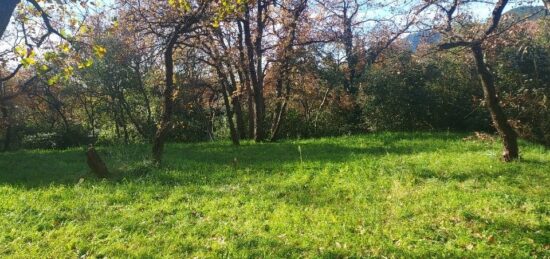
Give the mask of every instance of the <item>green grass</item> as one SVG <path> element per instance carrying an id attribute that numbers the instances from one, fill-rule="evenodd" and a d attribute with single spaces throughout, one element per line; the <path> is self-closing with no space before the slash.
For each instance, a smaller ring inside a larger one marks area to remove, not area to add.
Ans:
<path id="1" fill-rule="evenodd" d="M 550 257 L 550 152 L 539 145 L 522 142 L 522 161 L 507 164 L 499 161 L 500 143 L 462 141 L 464 135 L 439 133 L 386 133 L 368 135 L 259 144 L 248 143 L 233 148 L 229 143 L 169 144 L 165 154 L 165 167 L 155 170 L 142 161 L 149 155 L 149 147 L 144 145 L 105 147 L 99 149 L 117 176 L 109 180 L 96 180 L 88 173 L 83 150 L 49 151 L 24 151 L 0 154 L 0 257 L 38 258 L 113 257 L 309 257 L 472 257 Z"/>

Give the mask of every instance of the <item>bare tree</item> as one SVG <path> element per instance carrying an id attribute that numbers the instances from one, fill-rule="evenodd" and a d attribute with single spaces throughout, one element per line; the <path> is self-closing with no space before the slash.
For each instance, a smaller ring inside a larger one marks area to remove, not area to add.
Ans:
<path id="1" fill-rule="evenodd" d="M 271 141 L 276 141 L 279 137 L 280 128 L 285 115 L 291 90 L 289 78 L 292 66 L 292 61 L 294 57 L 294 47 L 296 44 L 297 32 L 300 18 L 306 9 L 308 4 L 308 0 L 300 0 L 295 2 L 290 6 L 282 8 L 286 11 L 282 18 L 283 35 L 279 45 L 277 46 L 276 55 L 276 64 L 274 67 L 274 76 L 276 79 L 275 86 L 276 98 L 276 108 L 271 127 Z"/>
<path id="2" fill-rule="evenodd" d="M 187 5 L 171 5 L 170 3 L 162 1 L 158 2 L 149 2 L 145 3 L 138 0 L 124 0 L 122 3 L 126 9 L 124 18 L 128 24 L 137 25 L 136 30 L 147 36 L 152 36 L 157 45 L 150 48 L 158 48 L 162 54 L 162 58 L 164 66 L 164 88 L 162 92 L 162 110 L 160 119 L 157 123 L 157 127 L 156 132 L 153 138 L 152 157 L 157 164 L 161 164 L 165 142 L 169 132 L 172 127 L 172 119 L 175 108 L 175 98 L 179 97 L 176 92 L 174 79 L 175 75 L 174 54 L 178 47 L 183 46 L 189 38 L 191 33 L 197 30 L 199 24 L 209 17 L 208 11 L 210 11 L 211 1 L 205 0 L 201 0 L 186 2 Z"/>
<path id="3" fill-rule="evenodd" d="M 266 26 L 268 22 L 268 10 L 272 3 L 270 0 L 258 0 L 255 4 L 255 17 L 252 16 L 253 3 L 244 5 L 244 17 L 241 21 L 243 25 L 244 44 L 246 51 L 247 73 L 250 77 L 252 94 L 254 99 L 254 140 L 260 142 L 266 140 L 266 114 L 265 109 L 264 86 L 265 73 L 264 66 L 264 45 L 263 43 Z M 252 26 L 255 25 L 254 31 Z"/>

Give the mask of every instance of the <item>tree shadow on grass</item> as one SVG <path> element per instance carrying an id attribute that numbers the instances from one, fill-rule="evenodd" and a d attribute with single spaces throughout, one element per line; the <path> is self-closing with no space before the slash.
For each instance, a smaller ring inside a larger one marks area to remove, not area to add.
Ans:
<path id="1" fill-rule="evenodd" d="M 515 165 L 511 165 L 501 170 L 491 170 L 487 168 L 474 168 L 470 170 L 465 170 L 448 173 L 443 173 L 430 169 L 423 168 L 422 170 L 410 173 L 416 178 L 420 180 L 425 180 L 436 179 L 444 182 L 451 181 L 463 182 L 469 180 L 475 180 L 481 182 L 486 182 L 498 180 L 510 185 L 520 185 L 520 180 L 525 181 L 542 183 L 547 180 L 545 175 L 540 173 L 530 171 L 520 166 Z M 537 164 L 544 164 L 541 162 L 537 162 Z M 522 161 L 517 163 L 523 163 Z"/>
<path id="2" fill-rule="evenodd" d="M 218 165 L 235 166 L 235 160 L 238 167 L 275 168 L 291 164 L 314 162 L 341 163 L 355 159 L 366 158 L 376 158 L 387 155 L 409 155 L 433 152 L 450 148 L 443 143 L 435 145 L 429 141 L 409 145 L 398 143 L 396 139 L 391 142 L 386 140 L 382 143 L 373 143 L 367 142 L 363 145 L 335 144 L 323 142 L 289 143 L 246 144 L 238 147 L 227 145 L 223 146 L 217 145 L 204 145 L 200 146 L 188 145 L 178 145 L 169 147 L 165 159 L 169 166 L 187 168 L 191 165 L 214 166 Z M 471 146 L 468 151 L 478 151 L 484 147 Z"/>
<path id="3" fill-rule="evenodd" d="M 288 169 L 295 170 L 302 162 L 308 165 L 315 164 L 319 166 L 329 163 L 344 163 L 358 159 L 376 159 L 386 155 L 409 155 L 440 150 L 449 150 L 446 140 L 456 140 L 456 136 L 434 135 L 411 136 L 406 134 L 385 134 L 372 137 L 352 137 L 352 140 L 333 139 L 325 140 L 310 140 L 295 142 L 253 144 L 247 143 L 235 148 L 228 143 L 168 144 L 164 157 L 165 167 L 160 169 L 135 166 L 143 163 L 147 158 L 150 150 L 148 145 L 137 145 L 102 147 L 98 149 L 110 169 L 117 174 L 113 183 L 123 178 L 130 181 L 148 174 L 149 178 L 161 184 L 176 185 L 199 184 L 222 184 L 233 181 L 227 174 L 237 171 L 260 176 Z M 0 154 L 0 186 L 7 185 L 29 188 L 44 187 L 52 185 L 75 185 L 82 177 L 93 179 L 86 164 L 84 149 L 72 149 L 62 151 L 22 151 Z M 484 147 L 471 146 L 472 149 L 480 149 Z M 408 140 L 415 140 L 415 143 L 407 143 Z"/>
<path id="4" fill-rule="evenodd" d="M 54 151 L 21 151 L 5 153 L 0 154 L 0 186 L 5 185 L 11 185 L 21 187 L 37 187 L 48 186 L 54 184 L 65 184 L 76 183 L 82 175 L 86 175 L 88 171 L 83 150 L 70 149 L 72 150 Z"/>
<path id="5" fill-rule="evenodd" d="M 537 225 L 531 225 L 527 222 L 518 222 L 508 219 L 499 217 L 489 218 L 478 215 L 474 213 L 469 212 L 467 213 L 463 213 L 463 217 L 467 220 L 482 226 L 485 229 L 489 230 L 494 233 L 495 242 L 502 242 L 506 243 L 510 242 L 515 243 L 528 239 L 534 244 L 540 247 L 540 251 L 532 251 L 531 257 L 541 252 L 545 251 L 548 244 L 550 227 L 546 224 L 542 223 Z"/>

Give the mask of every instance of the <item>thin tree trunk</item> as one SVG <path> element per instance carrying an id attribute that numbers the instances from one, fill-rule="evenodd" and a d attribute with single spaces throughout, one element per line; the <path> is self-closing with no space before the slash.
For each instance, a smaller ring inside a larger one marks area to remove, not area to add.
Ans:
<path id="1" fill-rule="evenodd" d="M 143 81 L 141 73 L 141 67 L 139 62 L 136 62 L 137 64 L 135 68 L 134 68 L 138 82 L 138 87 L 144 99 L 144 103 L 146 108 L 147 114 L 147 119 L 146 124 L 144 127 L 147 140 L 150 141 L 154 131 L 154 123 L 152 117 L 152 115 L 151 106 L 148 94 L 144 84 Z"/>
<path id="2" fill-rule="evenodd" d="M 274 118 L 271 131 L 272 133 L 270 140 L 273 141 L 277 141 L 280 137 L 280 128 L 286 114 L 286 112 L 288 101 L 290 94 L 290 87 L 289 82 L 286 82 L 286 91 L 284 95 L 284 100 L 280 103 L 278 103 L 277 108 L 277 112 Z"/>
<path id="3" fill-rule="evenodd" d="M 245 139 L 246 137 L 246 130 L 245 125 L 242 108 L 241 99 L 239 96 L 235 97 L 235 95 L 232 99 L 232 103 L 235 114 L 236 119 L 237 129 L 239 136 L 240 139 Z"/>
<path id="4" fill-rule="evenodd" d="M 60 108 L 56 108 L 56 110 L 60 116 L 63 122 L 64 129 L 65 133 L 68 133 L 70 129 L 69 121 L 68 120 L 64 113 L 62 112 Z"/>
<path id="5" fill-rule="evenodd" d="M 124 142 L 126 145 L 129 144 L 129 135 L 127 127 L 128 127 L 127 124 L 126 119 L 125 119 L 123 110 L 121 108 L 120 115 L 120 122 L 123 130 L 124 136 Z"/>
<path id="6" fill-rule="evenodd" d="M 499 103 L 494 83 L 494 79 L 492 74 L 487 68 L 484 59 L 483 51 L 479 43 L 473 45 L 471 49 L 474 57 L 478 73 L 483 89 L 485 102 L 490 112 L 494 127 L 496 128 L 502 139 L 504 145 L 503 160 L 507 162 L 518 159 L 519 157 L 519 153 L 517 139 L 517 134 L 510 125 L 507 120 L 507 118 Z"/>
<path id="7" fill-rule="evenodd" d="M 246 134 L 242 112 L 241 102 L 242 84 L 238 85 L 235 76 L 235 70 L 238 71 L 239 70 L 238 65 L 234 66 L 228 59 L 224 58 L 220 58 L 221 56 L 216 48 L 213 48 L 212 51 L 214 55 L 213 59 L 214 58 L 218 64 L 217 73 L 222 76 L 226 86 L 228 98 L 231 100 L 230 107 L 233 105 L 232 112 L 236 117 L 236 126 L 237 140 L 242 138 L 246 138 Z M 219 43 L 224 52 L 225 53 L 229 53 L 228 47 L 226 46 L 223 35 L 221 30 L 216 30 L 215 33 L 219 41 Z M 227 72 L 224 71 L 223 67 L 227 67 Z"/>
<path id="8" fill-rule="evenodd" d="M 87 105 L 85 94 L 83 94 L 76 97 L 79 99 L 85 111 L 87 119 L 88 120 L 90 129 L 89 129 L 92 135 L 92 139 L 95 139 L 95 122 L 94 109 L 93 105 L 88 106 L 88 103 Z"/>
<path id="9" fill-rule="evenodd" d="M 234 78 L 231 78 L 231 83 L 229 81 L 227 75 L 232 73 L 230 71 L 227 73 L 223 70 L 223 63 L 227 63 L 222 61 L 219 57 L 219 53 L 214 49 L 214 56 L 216 60 L 216 65 L 214 66 L 219 80 L 219 82 L 222 88 L 221 90 L 226 111 L 226 117 L 228 125 L 230 129 L 230 133 L 233 144 L 239 146 L 239 135 L 237 129 L 235 128 L 235 124 L 233 120 L 233 111 L 231 107 L 231 103 L 229 93 L 233 92 L 234 86 L 232 87 L 230 83 L 236 84 Z M 228 69 L 232 69 L 227 62 Z"/>
<path id="10" fill-rule="evenodd" d="M 255 141 L 260 142 L 264 141 L 266 137 L 265 122 L 265 102 L 263 94 L 264 82 L 263 59 L 263 52 L 262 45 L 264 26 L 265 26 L 263 14 L 264 10 L 264 4 L 268 4 L 261 1 L 257 1 L 257 18 L 256 16 L 257 32 L 255 42 L 257 84 L 255 85 L 254 94 L 256 116 L 255 117 L 256 124 L 255 125 Z"/>
<path id="11" fill-rule="evenodd" d="M 263 1 L 258 1 L 257 4 L 256 36 L 254 44 L 252 40 L 250 21 L 250 11 L 247 5 L 245 10 L 244 31 L 244 39 L 247 51 L 248 61 L 248 68 L 251 78 L 254 101 L 254 137 L 255 141 L 260 142 L 265 140 L 265 129 L 264 131 L 265 123 L 265 115 L 264 111 L 265 104 L 263 96 L 263 79 L 262 56 L 263 53 L 262 48 L 262 39 L 264 26 L 263 17 Z"/>
<path id="12" fill-rule="evenodd" d="M 157 130 L 153 140 L 152 155 L 154 162 L 161 165 L 165 142 L 165 141 L 170 128 L 172 125 L 172 118 L 174 110 L 174 102 L 173 98 L 174 86 L 174 70 L 173 51 L 178 38 L 178 30 L 176 29 L 168 43 L 164 54 L 165 72 L 165 88 L 163 92 L 163 110 Z"/>
<path id="13" fill-rule="evenodd" d="M 344 89 L 349 93 L 355 95 L 358 89 L 355 87 L 355 83 L 357 60 L 357 55 L 354 53 L 352 23 L 352 17 L 348 17 L 348 10 L 346 6 L 344 9 L 343 18 L 344 28 L 343 41 L 345 48 L 346 59 L 348 68 L 344 81 Z"/>
<path id="14" fill-rule="evenodd" d="M 246 134 L 244 121 L 242 111 L 241 101 L 241 97 L 242 89 L 238 85 L 235 78 L 234 72 L 231 65 L 227 61 L 227 66 L 230 71 L 228 72 L 232 87 L 230 92 L 231 96 L 231 102 L 236 119 L 236 126 L 239 138 L 242 139 L 246 138 Z"/>
<path id="15" fill-rule="evenodd" d="M 317 129 L 317 123 L 320 115 L 322 111 L 323 107 L 326 102 L 330 89 L 328 87 L 323 96 L 323 98 L 320 104 L 317 112 L 315 116 L 314 123 L 314 127 L 313 127 L 316 132 Z"/>
<path id="16" fill-rule="evenodd" d="M 283 41 L 283 43 L 277 52 L 278 59 L 280 60 L 277 70 L 278 76 L 276 82 L 276 94 L 277 98 L 276 113 L 273 119 L 271 130 L 272 134 L 270 140 L 274 141 L 278 140 L 282 122 L 286 113 L 287 104 L 290 97 L 291 86 L 289 80 L 292 59 L 294 52 L 294 44 L 296 36 L 298 21 L 302 13 L 305 9 L 307 5 L 307 0 L 303 0 L 297 4 L 291 14 L 291 22 L 286 26 L 288 31 L 288 32 Z M 282 88 L 286 85 L 285 89 Z"/>
<path id="17" fill-rule="evenodd" d="M 253 95 L 251 87 L 251 81 L 250 76 L 246 62 L 243 39 L 243 27 L 242 23 L 238 20 L 237 25 L 239 33 L 238 34 L 238 40 L 237 45 L 239 53 L 239 66 L 237 70 L 240 82 L 242 87 L 244 85 L 245 92 L 247 96 L 248 120 L 248 138 L 252 138 L 254 134 L 254 127 L 255 129 L 254 120 L 254 113 Z"/>
<path id="18" fill-rule="evenodd" d="M 121 137 L 119 124 L 118 119 L 115 119 L 115 131 L 117 138 L 117 142 L 120 141 Z"/>
<path id="19" fill-rule="evenodd" d="M 2 120 L 4 121 L 6 130 L 5 131 L 5 135 L 3 149 L 4 152 L 9 150 L 10 148 L 12 137 L 12 126 L 7 107 L 3 104 L 0 109 L 1 109 L 2 115 Z"/>
<path id="20" fill-rule="evenodd" d="M 226 114 L 228 125 L 230 129 L 230 133 L 232 141 L 233 144 L 237 146 L 239 145 L 239 136 L 234 124 L 233 119 L 233 113 L 227 91 L 226 80 L 222 79 L 221 78 L 222 75 L 218 72 L 219 75 L 222 82 L 221 81 L 223 99 L 224 101 L 224 105 L 226 109 Z"/>
<path id="21" fill-rule="evenodd" d="M 118 93 L 118 97 L 121 107 L 120 107 L 123 120 L 124 118 L 124 111 L 126 111 L 126 115 L 130 121 L 134 126 L 138 132 L 144 139 L 148 139 L 149 137 L 147 129 L 147 125 L 142 125 L 134 115 L 133 116 L 132 110 L 125 97 L 123 91 L 119 91 Z"/>

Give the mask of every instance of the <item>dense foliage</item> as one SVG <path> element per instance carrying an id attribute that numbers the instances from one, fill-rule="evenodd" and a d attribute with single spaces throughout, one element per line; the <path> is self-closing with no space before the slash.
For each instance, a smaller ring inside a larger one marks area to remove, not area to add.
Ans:
<path id="1" fill-rule="evenodd" d="M 344 8 L 334 0 L 321 5 L 301 1 L 277 5 L 268 1 L 258 9 L 250 3 L 225 1 L 222 8 L 209 2 L 158 2 L 143 7 L 133 0 L 120 1 L 111 21 L 98 14 L 81 23 L 74 18 L 67 27 L 75 34 L 60 33 L 66 41 L 53 41 L 53 47 L 35 46 L 45 49 L 37 55 L 34 50 L 15 45 L 14 50 L 21 63 L 21 71 L 11 78 L 2 81 L 2 130 L 0 136 L 4 150 L 23 148 L 61 148 L 88 144 L 152 142 L 162 125 L 170 128 L 166 135 L 168 141 L 202 141 L 232 138 L 237 145 L 239 139 L 270 140 L 341 135 L 387 130 L 394 131 L 437 130 L 494 132 L 476 67 L 471 54 L 463 49 L 444 51 L 437 49 L 437 44 L 447 39 L 440 35 L 420 34 L 425 40 L 404 35 L 416 20 L 391 30 L 382 20 L 367 33 L 359 25 L 340 23 L 341 16 L 361 24 L 360 18 L 345 8 L 376 8 L 365 2 L 355 2 Z M 523 138 L 550 145 L 550 113 L 548 97 L 550 93 L 550 37 L 547 18 L 538 14 L 535 19 L 524 20 L 488 39 L 484 46 L 486 62 L 494 76 L 500 103 L 514 128 Z M 174 41 L 172 86 L 167 86 L 163 54 L 173 26 L 180 29 L 190 25 L 198 27 L 181 32 L 180 42 Z M 461 34 L 482 26 L 474 21 L 460 27 Z M 323 10 L 339 15 L 313 18 L 309 12 Z M 263 33 L 278 36 L 261 42 L 255 41 Z M 253 20 L 260 10 L 271 20 Z M 165 10 L 171 15 L 158 16 L 154 8 Z M 532 9 L 518 8 L 517 14 L 527 15 Z M 32 17 L 35 13 L 22 8 L 21 13 Z M 29 22 L 18 15 L 16 21 L 24 25 Z M 214 14 L 214 21 L 206 18 L 205 14 Z M 311 22 L 319 24 L 319 28 L 310 27 Z M 63 16 L 56 22 L 62 24 Z"/>

